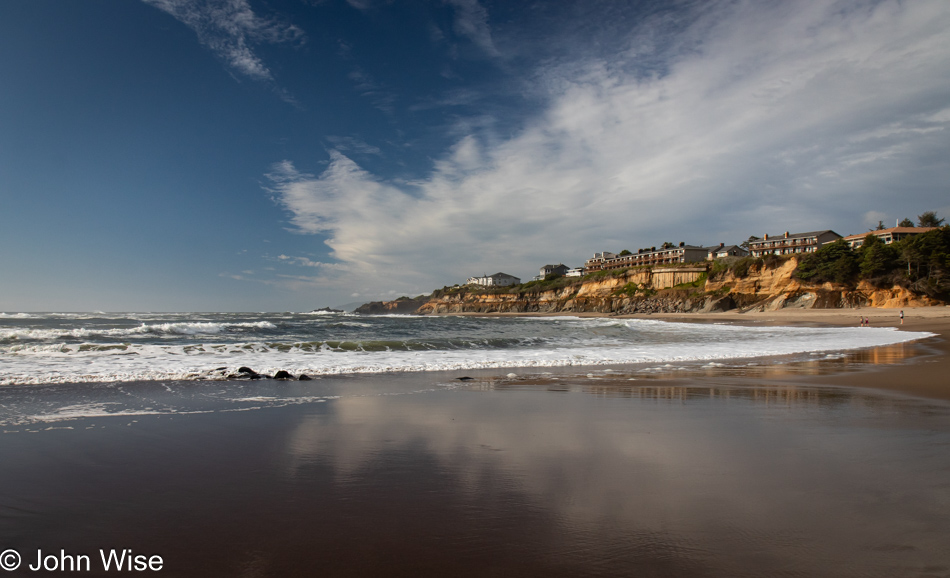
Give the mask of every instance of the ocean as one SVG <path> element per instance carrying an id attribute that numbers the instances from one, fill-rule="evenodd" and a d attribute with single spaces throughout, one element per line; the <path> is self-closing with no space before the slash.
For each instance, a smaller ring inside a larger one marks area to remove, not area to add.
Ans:
<path id="1" fill-rule="evenodd" d="M 364 316 L 335 313 L 0 313 L 0 385 L 178 380 L 222 380 L 235 375 L 242 366 L 269 376 L 283 369 L 294 376 L 314 376 L 488 369 L 573 367 L 636 364 L 644 371 L 681 364 L 728 363 L 771 356 L 804 355 L 834 355 L 843 350 L 889 345 L 930 336 L 926 333 L 899 332 L 892 328 L 840 328 L 741 326 L 725 324 L 677 323 L 639 319 L 549 317 L 472 317 Z"/>

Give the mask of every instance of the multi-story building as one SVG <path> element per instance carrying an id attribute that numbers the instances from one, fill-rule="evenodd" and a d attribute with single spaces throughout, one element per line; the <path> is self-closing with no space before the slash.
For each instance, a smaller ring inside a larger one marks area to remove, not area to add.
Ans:
<path id="1" fill-rule="evenodd" d="M 616 254 L 608 252 L 599 252 L 585 262 L 584 270 L 585 274 L 594 271 L 604 269 L 603 264 L 617 257 Z"/>
<path id="2" fill-rule="evenodd" d="M 935 229 L 935 227 L 894 227 L 890 228 L 870 231 L 866 233 L 844 237 L 844 239 L 852 249 L 862 246 L 867 235 L 874 235 L 881 239 L 885 244 L 889 244 L 917 234 L 922 234 Z"/>
<path id="3" fill-rule="evenodd" d="M 757 257 L 768 255 L 782 255 L 814 252 L 823 245 L 841 238 L 838 234 L 830 230 L 790 234 L 787 230 L 783 235 L 766 235 L 761 239 L 749 241 L 749 249 L 752 256 Z"/>
<path id="4" fill-rule="evenodd" d="M 657 249 L 653 247 L 646 249 L 641 249 L 636 253 L 631 253 L 623 255 L 618 255 L 610 253 L 595 253 L 594 257 L 585 262 L 584 272 L 589 273 L 594 271 L 627 268 L 639 266 L 649 266 L 678 263 L 701 262 L 706 260 L 708 253 L 706 248 L 679 243 L 679 246 Z"/>

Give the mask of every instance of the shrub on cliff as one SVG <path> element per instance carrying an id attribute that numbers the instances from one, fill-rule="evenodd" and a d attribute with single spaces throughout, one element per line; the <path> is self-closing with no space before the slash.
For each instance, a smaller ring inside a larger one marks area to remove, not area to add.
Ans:
<path id="1" fill-rule="evenodd" d="M 623 296 L 633 298 L 640 289 L 640 286 L 634 282 L 628 282 L 623 286 L 615 290 L 612 295 L 620 297 Z"/>
<path id="2" fill-rule="evenodd" d="M 745 278 L 753 268 L 760 268 L 763 264 L 763 260 L 757 257 L 747 256 L 733 263 L 730 267 L 735 277 L 740 278 Z"/>
<path id="3" fill-rule="evenodd" d="M 612 277 L 619 277 L 624 275 L 632 268 L 625 268 L 623 269 L 612 269 L 596 271 L 587 274 L 582 278 L 586 281 L 604 279 Z"/>
<path id="4" fill-rule="evenodd" d="M 532 281 L 516 286 L 512 287 L 511 292 L 521 294 L 540 293 L 546 291 L 559 289 L 574 285 L 581 285 L 580 279 L 575 277 L 567 277 L 552 274 L 545 277 L 545 280 Z"/>

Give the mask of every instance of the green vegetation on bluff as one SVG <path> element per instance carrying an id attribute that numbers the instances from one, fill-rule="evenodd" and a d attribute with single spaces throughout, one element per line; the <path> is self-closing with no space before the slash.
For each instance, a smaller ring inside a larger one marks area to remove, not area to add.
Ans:
<path id="1" fill-rule="evenodd" d="M 714 279 L 720 277 L 729 271 L 737 278 L 745 278 L 754 270 L 761 270 L 764 268 L 775 268 L 781 265 L 785 261 L 791 256 L 783 256 L 769 255 L 764 257 L 755 257 L 749 256 L 736 259 L 722 259 L 714 261 L 711 266 L 709 272 L 709 276 Z"/>
<path id="2" fill-rule="evenodd" d="M 820 283 L 828 281 L 852 286 L 861 281 L 867 281 L 878 287 L 897 285 L 907 287 L 918 293 L 945 300 L 950 298 L 950 226 L 944 226 L 938 229 L 903 239 L 888 245 L 870 233 L 865 239 L 862 246 L 852 250 L 843 239 L 826 245 L 817 251 L 801 258 L 796 273 L 797 277 L 805 281 Z"/>
<path id="3" fill-rule="evenodd" d="M 901 286 L 936 299 L 950 300 L 950 225 L 938 229 L 906 238 L 888 245 L 869 232 L 860 247 L 853 249 L 842 239 L 825 245 L 813 253 L 795 256 L 799 261 L 794 276 L 803 281 L 817 284 L 831 282 L 854 288 L 860 281 L 866 281 L 877 287 Z M 746 257 L 730 261 L 720 260 L 712 263 L 708 276 L 717 279 L 730 272 L 737 278 L 747 278 L 752 272 L 776 268 L 793 256 L 767 255 L 763 257 Z"/>
<path id="4" fill-rule="evenodd" d="M 664 294 L 673 291 L 685 291 L 691 295 L 703 291 L 707 279 L 720 279 L 729 272 L 737 278 L 744 278 L 756 272 L 779 267 L 790 259 L 797 258 L 798 262 L 794 275 L 804 282 L 817 284 L 833 282 L 853 289 L 862 280 L 878 287 L 902 286 L 920 294 L 944 301 L 950 300 L 950 226 L 944 226 L 935 230 L 912 236 L 888 245 L 870 233 L 859 248 L 853 249 L 843 239 L 827 244 L 814 253 L 799 255 L 773 255 L 716 260 L 708 264 L 708 273 L 702 275 L 695 281 L 659 291 Z M 638 267 L 591 272 L 583 277 L 565 277 L 551 274 L 544 279 L 511 286 L 491 287 L 473 285 L 447 286 L 432 293 L 431 298 L 472 294 L 529 296 L 556 290 L 572 290 L 575 294 L 584 283 L 624 277 Z M 630 282 L 614 289 L 613 297 L 648 297 L 658 294 L 657 290 Z M 696 267 L 698 263 L 686 263 L 679 267 Z M 724 286 L 715 293 L 720 294 L 728 293 Z"/>

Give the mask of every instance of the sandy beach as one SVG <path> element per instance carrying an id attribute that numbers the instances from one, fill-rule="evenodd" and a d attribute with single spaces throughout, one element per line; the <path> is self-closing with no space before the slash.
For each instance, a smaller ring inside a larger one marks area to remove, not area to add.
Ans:
<path id="1" fill-rule="evenodd" d="M 852 327 L 860 326 L 860 318 L 867 318 L 870 327 L 891 327 L 898 330 L 930 332 L 936 336 L 905 346 L 902 356 L 885 355 L 878 358 L 866 357 L 864 370 L 857 372 L 839 372 L 829 365 L 817 375 L 783 376 L 782 380 L 805 385 L 809 384 L 883 389 L 910 395 L 950 401 L 950 306 L 903 309 L 904 319 L 902 324 L 899 309 L 864 308 L 843 310 L 787 309 L 775 311 L 634 315 L 615 316 L 593 313 L 567 313 L 562 316 L 591 317 L 606 317 L 652 319 L 691 323 L 724 323 L 754 326 L 829 326 Z M 462 314 L 478 316 L 550 316 L 549 314 L 519 313 L 496 314 Z M 738 379 L 734 374 L 729 379 Z"/>
<path id="2" fill-rule="evenodd" d="M 892 327 L 902 330 L 931 332 L 937 336 L 921 341 L 914 357 L 896 362 L 885 362 L 869 365 L 868 370 L 855 373 L 833 373 L 820 376 L 820 384 L 887 389 L 911 395 L 950 400 L 950 321 L 950 306 L 904 309 L 904 323 L 900 323 L 899 310 L 865 308 L 843 312 L 825 310 L 768 312 L 760 313 L 703 315 L 703 319 L 708 321 L 720 319 L 741 323 L 761 323 L 781 325 L 818 324 L 841 326 L 858 326 L 860 316 L 868 317 L 871 327 Z"/>

